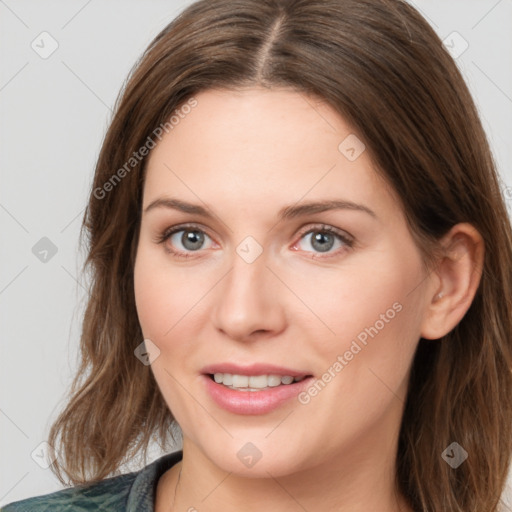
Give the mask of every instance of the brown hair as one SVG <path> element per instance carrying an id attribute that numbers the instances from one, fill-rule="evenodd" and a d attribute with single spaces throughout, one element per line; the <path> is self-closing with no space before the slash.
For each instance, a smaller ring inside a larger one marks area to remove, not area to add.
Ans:
<path id="1" fill-rule="evenodd" d="M 173 418 L 160 393 L 150 369 L 134 357 L 134 350 L 143 340 L 134 301 L 133 265 L 138 241 L 145 159 L 125 165 L 174 111 L 200 91 L 214 88 L 234 90 L 246 86 L 283 87 L 321 98 L 344 118 L 365 142 L 377 170 L 400 196 L 408 224 L 429 268 L 433 268 L 440 238 L 459 222 L 470 222 L 481 234 L 485 243 L 484 269 L 475 298 L 461 322 L 441 340 L 419 340 L 411 371 L 408 394 L 400 432 L 396 484 L 415 511 L 497 511 L 506 480 L 512 448 L 512 394 L 511 355 L 512 313 L 512 233 L 495 166 L 476 108 L 459 70 L 434 31 L 415 9 L 402 0 L 202 0 L 191 5 L 157 36 L 135 66 L 116 103 L 113 119 L 103 142 L 82 227 L 88 238 L 89 250 L 85 268 L 91 270 L 92 283 L 81 335 L 81 363 L 66 406 L 50 430 L 49 445 L 61 447 L 60 456 L 52 468 L 62 483 L 64 472 L 74 484 L 97 481 L 115 473 L 123 462 L 144 451 L 153 437 L 164 445 L 171 432 Z M 469 459 L 453 470 L 440 455 L 455 440 L 469 453 Z"/>

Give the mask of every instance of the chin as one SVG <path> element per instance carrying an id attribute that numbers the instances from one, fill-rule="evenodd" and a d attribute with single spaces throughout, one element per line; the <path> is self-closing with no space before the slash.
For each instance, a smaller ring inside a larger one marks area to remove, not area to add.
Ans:
<path id="1" fill-rule="evenodd" d="M 286 476 L 298 471 L 304 463 L 304 447 L 300 447 L 289 444 L 284 448 L 281 443 L 274 443 L 265 438 L 266 432 L 257 439 L 253 436 L 254 441 L 249 441 L 250 437 L 230 439 L 225 442 L 220 442 L 215 446 L 209 445 L 202 449 L 206 456 L 211 462 L 224 471 L 245 477 L 254 478 L 264 478 Z"/>

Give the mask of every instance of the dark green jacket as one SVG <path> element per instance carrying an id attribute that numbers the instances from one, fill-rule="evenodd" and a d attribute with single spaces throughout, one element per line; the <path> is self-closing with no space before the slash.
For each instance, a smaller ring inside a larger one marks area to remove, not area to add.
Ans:
<path id="1" fill-rule="evenodd" d="M 98 483 L 67 488 L 50 494 L 34 497 L 11 503 L 2 507 L 0 512 L 112 512 L 154 512 L 154 502 L 158 480 L 163 473 L 182 459 L 182 450 L 168 454 L 156 460 L 139 471 L 121 475 L 103 480 Z"/>

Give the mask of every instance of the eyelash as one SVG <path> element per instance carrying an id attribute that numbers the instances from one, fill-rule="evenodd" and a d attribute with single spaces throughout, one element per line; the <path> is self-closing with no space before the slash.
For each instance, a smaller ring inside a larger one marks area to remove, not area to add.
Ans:
<path id="1" fill-rule="evenodd" d="M 323 224 L 320 224 L 300 233 L 299 234 L 299 241 L 308 234 L 313 233 L 328 233 L 333 235 L 346 246 L 324 256 L 319 252 L 314 254 L 313 259 L 321 259 L 333 257 L 339 255 L 340 251 L 345 251 L 353 248 L 355 241 L 350 238 L 332 226 Z M 211 238 L 205 231 L 195 224 L 185 224 L 168 228 L 158 235 L 154 242 L 161 244 L 165 242 L 174 234 L 181 231 L 197 231 Z M 184 259 L 194 257 L 194 252 L 198 252 L 201 250 L 184 253 L 165 246 L 166 251 L 174 256 L 174 257 Z"/>

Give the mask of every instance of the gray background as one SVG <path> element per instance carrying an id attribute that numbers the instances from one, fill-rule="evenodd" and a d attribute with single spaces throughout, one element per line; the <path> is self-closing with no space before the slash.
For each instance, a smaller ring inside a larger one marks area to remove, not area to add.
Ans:
<path id="1" fill-rule="evenodd" d="M 84 306 L 84 290 L 80 270 L 84 256 L 78 249 L 78 233 L 95 162 L 111 113 L 111 107 L 126 76 L 137 58 L 153 38 L 190 1 L 78 0 L 56 2 L 0 0 L 0 145 L 0 220 L 2 231 L 0 271 L 0 318 L 1 324 L 0 387 L 0 505 L 30 496 L 52 492 L 62 487 L 50 471 L 37 464 L 45 450 L 40 446 L 59 410 L 75 369 L 81 318 Z M 470 46 L 456 60 L 464 74 L 479 108 L 502 178 L 508 205 L 512 211 L 512 0 L 413 1 L 438 33 L 458 53 Z M 56 51 L 46 58 L 42 58 L 52 45 L 58 44 Z M 152 449 L 151 460 L 161 455 L 158 450 Z"/>

